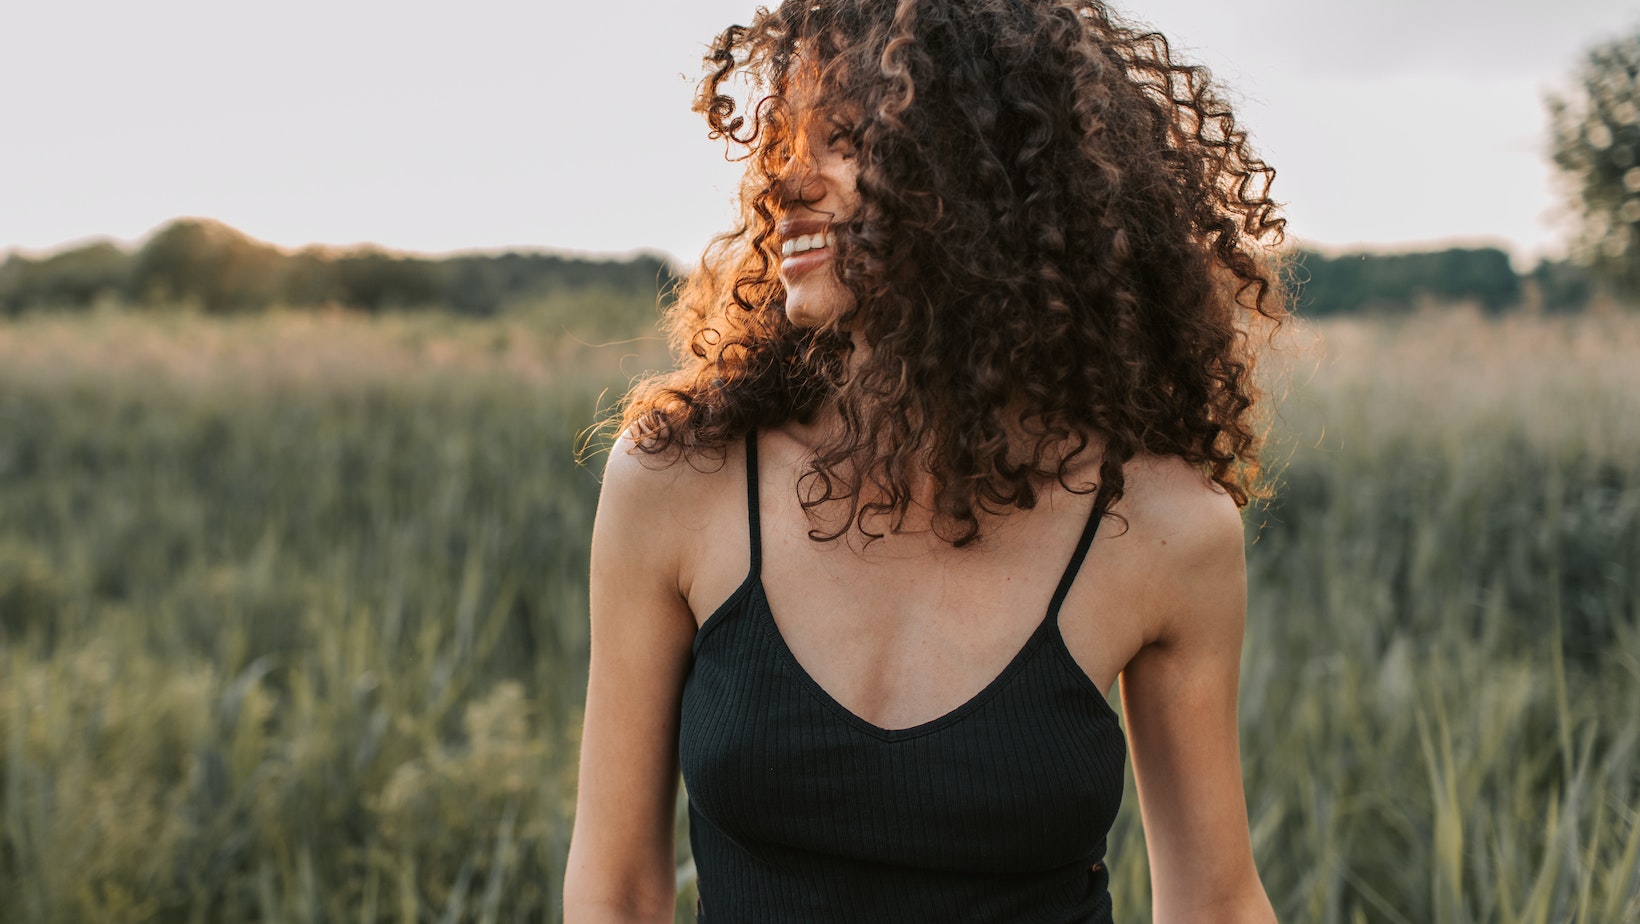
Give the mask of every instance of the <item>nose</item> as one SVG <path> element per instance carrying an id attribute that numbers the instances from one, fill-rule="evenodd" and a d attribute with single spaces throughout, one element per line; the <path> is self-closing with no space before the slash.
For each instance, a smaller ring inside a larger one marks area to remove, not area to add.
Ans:
<path id="1" fill-rule="evenodd" d="M 820 178 L 818 165 L 812 153 L 800 145 L 775 176 L 775 191 L 783 205 L 802 204 L 806 205 L 816 203 L 825 196 Z"/>

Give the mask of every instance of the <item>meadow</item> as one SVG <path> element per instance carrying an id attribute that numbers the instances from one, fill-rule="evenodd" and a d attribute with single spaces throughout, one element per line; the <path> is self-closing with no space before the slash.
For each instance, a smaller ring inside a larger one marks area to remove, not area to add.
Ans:
<path id="1" fill-rule="evenodd" d="M 602 458 L 582 440 L 632 376 L 666 361 L 655 338 L 624 339 L 648 310 L 594 295 L 488 321 L 284 312 L 218 320 L 187 313 L 31 315 L 0 323 L 0 922 L 554 922 L 573 803 L 575 753 L 586 656 L 586 551 Z M 1268 458 L 1278 492 L 1247 512 L 1251 604 L 1242 685 L 1242 745 L 1255 854 L 1283 922 L 1634 922 L 1640 912 L 1640 316 L 1487 317 L 1454 308 L 1296 328 L 1282 343 Z M 1108 853 L 1119 920 L 1150 918 L 1143 842 L 1131 786 Z M 678 920 L 693 907 L 685 875 Z"/>

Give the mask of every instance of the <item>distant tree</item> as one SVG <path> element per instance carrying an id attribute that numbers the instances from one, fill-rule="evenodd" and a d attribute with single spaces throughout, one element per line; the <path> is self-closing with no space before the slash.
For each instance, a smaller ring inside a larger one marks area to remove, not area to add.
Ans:
<path id="1" fill-rule="evenodd" d="M 509 252 L 498 255 L 458 255 L 443 259 L 445 303 L 458 313 L 488 315 L 502 311 L 509 302 L 536 300 L 570 291 L 598 291 L 641 301 L 649 300 L 672 285 L 676 279 L 670 266 L 659 257 L 642 254 L 623 260 L 587 260 L 546 253 L 525 253 Z"/>
<path id="2" fill-rule="evenodd" d="M 1599 45 L 1588 51 L 1575 74 L 1576 88 L 1564 96 L 1552 95 L 1546 100 L 1551 119 L 1551 155 L 1566 177 L 1571 207 L 1582 224 L 1573 245 L 1573 260 L 1592 268 L 1621 294 L 1640 297 L 1640 31 L 1638 27 L 1632 34 Z"/>
<path id="3" fill-rule="evenodd" d="M 183 301 L 195 301 L 206 311 L 216 313 L 260 309 L 279 299 L 282 282 L 280 275 L 285 257 L 277 248 L 253 240 L 223 223 L 201 219 L 178 219 L 154 234 L 135 255 L 130 282 L 135 298 L 155 304 Z"/>
<path id="4" fill-rule="evenodd" d="M 290 255 L 284 262 L 281 273 L 280 297 L 283 305 L 304 307 L 337 304 L 342 298 L 333 268 L 339 254 L 323 246 L 310 246 Z"/>
<path id="5" fill-rule="evenodd" d="M 1564 313 L 1582 310 L 1588 307 L 1594 295 L 1590 268 L 1565 261 L 1542 260 L 1524 279 L 1533 289 L 1532 301 L 1539 310 L 1554 313 Z"/>
<path id="6" fill-rule="evenodd" d="M 28 309 L 77 308 L 88 307 L 100 296 L 121 296 L 127 287 L 132 262 L 130 256 L 112 242 L 98 241 L 37 259 L 31 259 L 13 254 L 0 268 L 0 313 L 13 314 Z"/>
<path id="7" fill-rule="evenodd" d="M 331 271 L 339 300 L 342 304 L 375 312 L 394 309 L 432 308 L 439 304 L 442 296 L 438 263 L 421 258 L 396 256 L 376 248 L 368 247 L 344 253 L 333 261 Z"/>

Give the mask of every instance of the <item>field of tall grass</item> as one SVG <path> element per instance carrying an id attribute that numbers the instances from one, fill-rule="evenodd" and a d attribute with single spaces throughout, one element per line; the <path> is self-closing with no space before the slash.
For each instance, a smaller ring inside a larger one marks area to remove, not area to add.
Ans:
<path id="1" fill-rule="evenodd" d="M 0 325 L 0 922 L 555 921 L 573 797 L 579 702 L 585 681 L 587 541 L 602 460 L 576 463 L 578 438 L 634 374 L 664 361 L 653 339 L 614 343 L 613 326 L 567 327 L 587 306 L 553 305 L 532 316 L 466 323 L 431 315 L 270 314 L 227 321 L 180 315 L 29 316 Z M 1255 852 L 1283 922 L 1620 922 L 1640 919 L 1640 316 L 1485 319 L 1459 310 L 1322 324 L 1276 358 L 1286 369 L 1270 456 L 1280 491 L 1248 514 L 1251 604 L 1242 693 L 1242 742 Z M 1149 919 L 1144 850 L 1131 789 L 1109 851 L 1119 919 Z"/>

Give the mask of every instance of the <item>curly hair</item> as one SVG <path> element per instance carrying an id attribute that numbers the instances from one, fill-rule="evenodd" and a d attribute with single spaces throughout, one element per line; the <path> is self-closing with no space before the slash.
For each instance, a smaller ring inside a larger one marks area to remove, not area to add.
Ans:
<path id="1" fill-rule="evenodd" d="M 1124 494 L 1123 465 L 1140 453 L 1184 458 L 1244 505 L 1260 491 L 1253 367 L 1259 331 L 1279 324 L 1287 309 L 1276 256 L 1285 225 L 1268 193 L 1275 172 L 1256 156 L 1206 69 L 1176 61 L 1164 36 L 1127 24 L 1097 0 L 789 0 L 716 37 L 696 101 L 712 132 L 747 162 L 737 228 L 717 237 L 666 312 L 678 369 L 638 383 L 627 396 L 618 423 L 650 435 L 637 446 L 647 453 L 720 451 L 749 428 L 835 413 L 840 426 L 798 479 L 803 509 L 842 502 L 850 515 L 836 532 L 809 531 L 815 541 L 837 539 L 852 527 L 874 540 L 867 517 L 884 516 L 897 528 L 912 501 L 908 471 L 927 471 L 937 488 L 934 513 L 941 538 L 959 547 L 981 537 L 980 514 L 1032 507 L 1050 478 L 1065 486 L 1073 463 L 1084 451 L 1097 456 L 1100 503 L 1113 504 Z M 822 112 L 845 125 L 857 155 L 859 208 L 835 224 L 834 271 L 855 300 L 848 317 L 870 348 L 851 359 L 850 339 L 834 328 L 803 329 L 786 319 L 778 262 L 781 174 L 800 141 L 788 97 L 797 80 Z M 739 83 L 756 99 L 739 105 L 728 90 Z"/>

